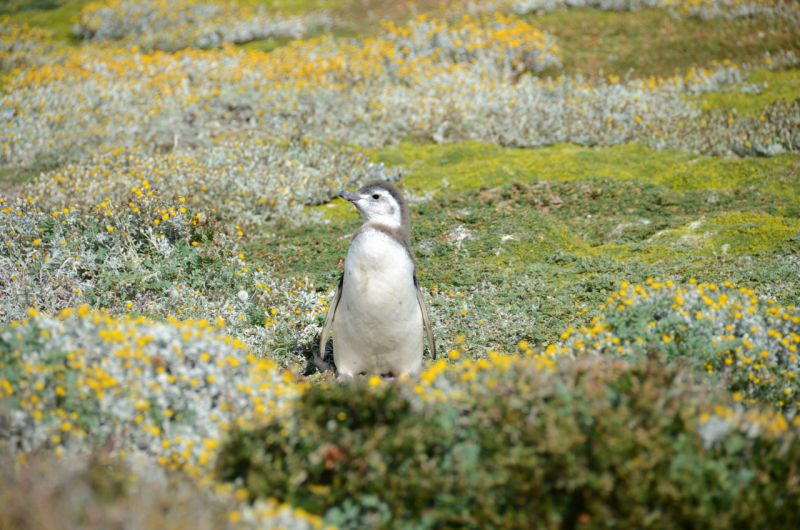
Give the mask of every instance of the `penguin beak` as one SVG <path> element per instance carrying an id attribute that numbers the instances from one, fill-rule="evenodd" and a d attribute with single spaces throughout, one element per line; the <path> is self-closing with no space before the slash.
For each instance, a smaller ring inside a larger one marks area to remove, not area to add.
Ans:
<path id="1" fill-rule="evenodd" d="M 346 191 L 339 194 L 339 197 L 352 203 L 354 203 L 360 199 L 360 195 Z"/>

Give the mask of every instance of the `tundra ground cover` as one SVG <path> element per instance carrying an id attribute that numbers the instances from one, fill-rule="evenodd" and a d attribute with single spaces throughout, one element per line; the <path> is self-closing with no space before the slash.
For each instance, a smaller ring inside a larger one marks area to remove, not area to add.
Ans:
<path id="1" fill-rule="evenodd" d="M 322 16 L 317 20 L 296 15 L 283 17 L 267 16 L 263 11 L 248 9 L 242 5 L 187 0 L 179 2 L 139 1 L 120 0 L 113 2 L 90 4 L 83 8 L 75 31 L 82 39 L 103 41 L 108 40 L 135 45 L 142 48 L 172 51 L 185 48 L 212 48 L 231 43 L 237 44 L 273 38 L 298 38 L 312 30 L 313 26 L 322 23 Z"/>
<path id="2" fill-rule="evenodd" d="M 32 518 L 39 498 L 50 499 L 71 525 L 105 527 L 148 513 L 147 527 L 196 524 L 237 527 L 434 527 L 495 525 L 529 527 L 609 526 L 732 525 L 796 526 L 798 359 L 800 332 L 800 181 L 796 18 L 782 2 L 630 3 L 505 3 L 479 11 L 460 1 L 413 10 L 374 2 L 369 9 L 392 16 L 369 28 L 350 19 L 352 4 L 179 2 L 169 11 L 171 31 L 149 32 L 164 3 L 116 1 L 98 4 L 69 0 L 45 6 L 23 0 L 0 25 L 0 447 L 8 470 L 0 495 L 18 506 L 0 525 L 49 527 L 53 522 Z M 335 194 L 377 178 L 400 181 L 410 200 L 419 273 L 445 359 L 427 363 L 419 380 L 386 383 L 374 377 L 352 389 L 336 387 L 309 362 L 357 217 Z M 276 39 L 270 22 L 303 21 L 305 30 Z M 118 473 L 103 482 L 95 473 L 110 466 Z M 36 480 L 42 469 L 53 469 L 51 481 Z M 92 509 L 75 513 L 76 497 Z M 153 500 L 172 487 L 175 499 Z"/>

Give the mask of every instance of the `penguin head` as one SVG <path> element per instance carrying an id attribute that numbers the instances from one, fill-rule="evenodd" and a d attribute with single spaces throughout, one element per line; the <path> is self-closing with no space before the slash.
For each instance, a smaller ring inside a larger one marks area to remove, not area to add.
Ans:
<path id="1" fill-rule="evenodd" d="M 365 222 L 383 225 L 407 235 L 409 228 L 409 219 L 407 206 L 399 188 L 390 182 L 376 182 L 363 187 L 355 193 L 343 192 L 338 196 L 354 204 L 364 218 Z"/>

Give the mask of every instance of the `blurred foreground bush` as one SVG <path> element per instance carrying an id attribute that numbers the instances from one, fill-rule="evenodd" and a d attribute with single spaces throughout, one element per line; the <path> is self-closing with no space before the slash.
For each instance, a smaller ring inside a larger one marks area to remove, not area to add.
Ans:
<path id="1" fill-rule="evenodd" d="M 34 454 L 22 465 L 13 463 L 11 458 L 0 458 L 2 477 L 0 484 L 0 529 L 35 529 L 39 530 L 151 528 L 174 529 L 191 527 L 197 530 L 209 530 L 213 528 L 228 528 L 226 518 L 228 506 L 185 478 L 175 474 L 167 475 L 157 468 L 149 465 L 150 478 L 135 475 L 122 462 L 110 458 L 100 450 L 83 459 L 60 459 L 42 454 Z"/>
<path id="2" fill-rule="evenodd" d="M 519 360 L 488 371 L 478 391 L 456 389 L 435 399 L 425 395 L 422 386 L 386 385 L 373 378 L 368 385 L 311 387 L 299 401 L 294 414 L 254 430 L 235 432 L 220 453 L 216 471 L 223 480 L 242 480 L 252 497 L 275 497 L 316 514 L 341 527 L 414 528 L 609 528 L 797 528 L 800 516 L 800 446 L 797 429 L 782 414 L 728 407 L 725 397 L 695 383 L 680 370 L 655 364 L 593 358 L 560 365 L 556 373 L 537 370 L 530 360 Z"/>
<path id="3" fill-rule="evenodd" d="M 121 530 L 125 529 L 182 530 L 189 528 L 196 530 L 266 530 L 278 528 L 289 530 L 307 530 L 324 528 L 318 519 L 300 511 L 268 501 L 242 506 L 242 497 L 230 489 L 192 480 L 182 473 L 170 472 L 145 459 L 124 460 L 113 457 L 103 448 L 88 453 L 84 458 L 58 458 L 41 452 L 19 459 L 0 454 L 0 530 L 34 529 L 39 530 Z"/>

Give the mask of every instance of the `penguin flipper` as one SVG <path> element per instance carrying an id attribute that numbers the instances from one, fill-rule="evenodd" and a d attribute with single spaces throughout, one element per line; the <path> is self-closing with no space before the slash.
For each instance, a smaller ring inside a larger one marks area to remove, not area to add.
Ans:
<path id="1" fill-rule="evenodd" d="M 427 307 L 421 291 L 417 282 L 416 275 L 414 275 L 414 283 L 416 290 L 416 296 L 422 315 L 423 323 L 427 336 L 428 343 L 434 360 L 437 358 L 436 346 L 431 325 Z"/>
<path id="2" fill-rule="evenodd" d="M 341 297 L 344 275 L 342 274 L 333 300 L 328 310 L 321 334 L 319 350 L 314 356 L 314 363 L 319 370 L 325 370 L 331 367 L 325 362 L 325 352 L 337 308 Z"/>

